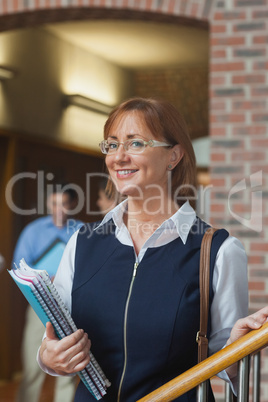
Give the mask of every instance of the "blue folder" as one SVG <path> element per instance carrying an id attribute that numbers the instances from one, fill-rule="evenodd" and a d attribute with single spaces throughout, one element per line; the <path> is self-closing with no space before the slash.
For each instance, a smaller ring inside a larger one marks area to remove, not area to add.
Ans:
<path id="1" fill-rule="evenodd" d="M 50 277 L 54 277 L 56 273 L 62 257 L 63 252 L 66 246 L 65 242 L 59 239 L 56 239 L 56 240 L 52 242 L 50 246 L 46 249 L 38 259 L 34 261 L 32 265 L 34 269 L 46 270 Z"/>

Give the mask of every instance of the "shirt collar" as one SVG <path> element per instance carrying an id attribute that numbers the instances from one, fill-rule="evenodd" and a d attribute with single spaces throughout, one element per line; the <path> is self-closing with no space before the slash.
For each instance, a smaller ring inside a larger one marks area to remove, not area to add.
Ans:
<path id="1" fill-rule="evenodd" d="M 178 210 L 178 211 L 163 223 L 156 231 L 172 230 L 176 229 L 183 243 L 185 244 L 189 233 L 192 226 L 196 218 L 196 214 L 194 210 L 191 206 L 187 200 Z M 115 207 L 115 208 L 108 212 L 97 227 L 93 230 L 96 230 L 100 227 L 104 225 L 112 218 L 115 224 L 119 229 L 123 227 L 123 215 L 127 208 L 127 199 L 126 199 Z"/>
<path id="2" fill-rule="evenodd" d="M 189 201 L 186 201 L 174 215 L 170 217 L 168 221 L 172 221 L 175 225 L 178 233 L 184 244 L 185 244 L 189 233 L 192 226 L 196 218 L 196 213 L 189 203 Z"/>
<path id="3" fill-rule="evenodd" d="M 123 215 L 126 210 L 127 210 L 127 199 L 123 201 L 110 211 L 106 214 L 100 223 L 94 230 L 96 230 L 100 227 L 104 225 L 111 219 L 113 219 L 114 222 L 117 227 L 120 227 L 123 221 Z"/>

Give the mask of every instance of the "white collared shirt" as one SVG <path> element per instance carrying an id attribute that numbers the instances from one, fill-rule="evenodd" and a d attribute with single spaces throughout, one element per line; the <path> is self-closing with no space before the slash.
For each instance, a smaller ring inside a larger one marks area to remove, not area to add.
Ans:
<path id="1" fill-rule="evenodd" d="M 138 256 L 136 256 L 138 262 L 140 263 L 147 249 L 147 248 L 158 247 L 162 246 L 174 240 L 179 237 L 182 239 L 183 244 L 185 244 L 191 227 L 197 217 L 195 212 L 187 201 L 175 214 L 161 224 L 149 238 L 145 242 L 140 251 Z M 108 212 L 96 229 L 102 226 L 112 218 L 116 226 L 115 236 L 123 245 L 133 246 L 132 239 L 128 230 L 123 221 L 123 217 L 124 213 L 127 209 L 127 200 L 125 200 L 111 211 Z M 131 225 L 131 216 L 128 223 Z"/>
<path id="2" fill-rule="evenodd" d="M 230 235 L 222 244 L 217 254 L 215 264 L 213 276 L 213 286 L 214 296 L 211 308 L 211 331 L 209 343 L 209 354 L 213 354 L 224 346 L 229 336 L 231 330 L 235 322 L 240 318 L 248 315 L 248 292 L 247 269 L 247 259 L 245 251 L 240 241 Z M 190 230 L 196 218 L 196 213 L 187 201 L 176 213 L 158 227 L 156 231 L 147 239 L 136 258 L 140 263 L 148 247 L 160 247 L 180 237 L 185 245 Z M 69 241 L 64 252 L 60 265 L 55 278 L 55 284 L 67 308 L 71 311 L 71 295 L 74 272 L 74 265 L 77 235 L 77 231 Z M 127 199 L 107 213 L 98 227 L 100 227 L 113 218 L 116 227 L 115 234 L 116 238 L 123 244 L 134 247 L 131 237 L 128 230 L 123 221 L 123 215 L 127 207 Z M 228 380 L 226 373 L 224 372 L 219 376 Z"/>

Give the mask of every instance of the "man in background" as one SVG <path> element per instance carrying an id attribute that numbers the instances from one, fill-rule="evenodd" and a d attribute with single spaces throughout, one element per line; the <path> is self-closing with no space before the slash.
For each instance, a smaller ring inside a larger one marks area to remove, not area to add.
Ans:
<path id="1" fill-rule="evenodd" d="M 82 222 L 70 218 L 71 211 L 76 207 L 78 201 L 76 192 L 68 184 L 54 185 L 53 191 L 47 198 L 47 205 L 50 215 L 39 218 L 27 225 L 22 232 L 17 243 L 14 254 L 13 261 L 18 265 L 20 260 L 24 258 L 27 264 L 33 268 L 40 269 L 45 269 L 53 281 L 66 244 L 72 234 L 82 226 Z M 42 323 L 29 304 L 26 313 L 26 319 L 23 336 L 22 347 L 22 360 L 23 370 L 22 377 L 16 399 L 16 402 L 38 402 L 46 375 L 39 367 L 36 360 L 37 351 L 39 347 L 45 330 Z M 72 402 L 74 396 L 76 385 L 76 377 L 56 377 L 54 402 Z"/>
<path id="2" fill-rule="evenodd" d="M 99 190 L 98 191 L 98 198 L 96 203 L 102 215 L 104 215 L 110 211 L 112 209 L 118 204 L 118 196 L 117 192 L 114 197 L 111 197 L 108 193 L 106 188 L 107 186 L 107 182 L 108 180 L 104 177 L 99 181 L 98 186 Z"/>

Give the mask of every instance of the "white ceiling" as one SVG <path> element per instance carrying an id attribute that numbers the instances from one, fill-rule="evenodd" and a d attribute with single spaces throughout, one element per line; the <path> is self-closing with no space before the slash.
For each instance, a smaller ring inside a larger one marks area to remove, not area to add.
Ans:
<path id="1" fill-rule="evenodd" d="M 130 69 L 152 68 L 198 65 L 208 65 L 208 39 L 208 31 L 183 25 L 135 21 L 102 20 L 94 21 L 88 21 L 68 22 L 46 25 L 45 29 L 64 40 L 89 51 L 105 59 L 122 67 Z"/>

